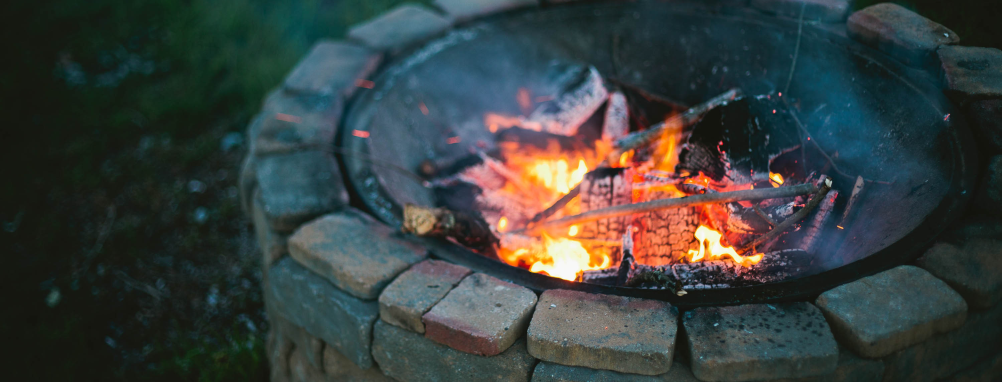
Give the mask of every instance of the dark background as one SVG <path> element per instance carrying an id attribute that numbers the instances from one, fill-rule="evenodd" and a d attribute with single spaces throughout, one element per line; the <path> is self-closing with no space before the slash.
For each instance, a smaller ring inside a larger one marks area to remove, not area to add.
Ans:
<path id="1" fill-rule="evenodd" d="M 236 187 L 240 160 L 246 152 L 242 132 L 268 90 L 274 88 L 317 39 L 343 37 L 347 27 L 395 6 L 400 0 L 306 0 L 284 1 L 242 0 L 63 0 L 8 3 L 3 6 L 3 57 L 0 61 L 0 104 L 3 110 L 0 137 L 0 286 L 4 295 L 0 325 L 4 351 L 0 361 L 5 376 L 25 376 L 14 380 L 267 380 L 264 346 L 267 326 L 261 301 L 259 259 L 249 223 L 240 211 Z M 959 33 L 963 45 L 1002 47 L 1002 12 L 994 0 L 897 1 Z M 861 0 L 857 9 L 877 3 Z"/>

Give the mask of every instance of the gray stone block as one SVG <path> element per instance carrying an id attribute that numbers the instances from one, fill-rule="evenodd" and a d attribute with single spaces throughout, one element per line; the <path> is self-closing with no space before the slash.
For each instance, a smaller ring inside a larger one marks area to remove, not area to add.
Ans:
<path id="1" fill-rule="evenodd" d="M 332 347 L 328 345 L 324 347 L 323 356 L 323 371 L 328 381 L 351 382 L 391 382 L 392 379 L 384 375 L 377 365 L 367 369 L 362 369 Z"/>
<path id="2" fill-rule="evenodd" d="M 973 365 L 979 360 L 999 351 L 999 345 L 1002 341 L 1002 303 L 987 311 L 971 312 L 962 327 L 953 331 L 937 335 L 923 342 L 890 355 L 883 359 L 885 366 L 884 381 L 897 381 L 920 382 L 934 381 L 954 374 Z"/>
<path id="3" fill-rule="evenodd" d="M 674 364 L 669 372 L 661 375 L 652 376 L 648 375 L 622 373 L 609 370 L 593 369 L 584 367 L 564 365 L 540 361 L 533 372 L 532 382 L 684 382 L 694 382 L 698 381 L 684 365 Z"/>
<path id="4" fill-rule="evenodd" d="M 381 62 L 382 54 L 349 42 L 339 41 L 322 41 L 314 45 L 306 57 L 302 59 L 284 81 L 284 89 L 288 92 L 297 94 L 329 96 L 334 95 L 349 97 L 353 94 L 356 88 L 356 80 L 366 78 L 373 73 Z"/>
<path id="5" fill-rule="evenodd" d="M 372 366 L 371 346 L 372 326 L 378 317 L 378 307 L 376 303 L 360 300 L 337 288 L 324 278 L 311 272 L 289 257 L 280 260 L 270 269 L 265 287 L 265 298 L 277 313 L 292 323 L 305 329 L 311 334 L 320 338 L 364 370 Z"/>
<path id="6" fill-rule="evenodd" d="M 349 210 L 324 216 L 305 224 L 289 238 L 289 252 L 292 258 L 316 274 L 325 278 L 342 290 L 362 299 L 369 300 L 377 298 L 384 287 L 398 275 L 412 265 L 426 258 L 428 252 L 419 245 L 407 242 L 395 236 L 391 228 L 368 218 L 358 211 Z"/>
<path id="7" fill-rule="evenodd" d="M 269 366 L 269 379 L 273 382 L 285 382 L 289 380 L 289 358 L 292 352 L 294 346 L 291 341 L 286 337 L 280 331 L 273 328 L 269 331 L 266 344 L 266 354 L 268 358 Z"/>
<path id="8" fill-rule="evenodd" d="M 818 376 L 831 373 L 836 370 L 838 359 L 838 347 L 821 312 L 810 303 L 781 303 L 704 308 L 698 308 L 683 314 L 683 325 L 687 340 L 692 372 L 699 380 L 712 381 L 745 381 Z"/>
<path id="9" fill-rule="evenodd" d="M 1002 50 L 994 48 L 967 47 L 961 46 L 941 46 L 937 52 L 940 60 L 944 83 L 947 91 L 966 99 L 984 97 L 1002 97 Z"/>
<path id="10" fill-rule="evenodd" d="M 538 0 L 435 0 L 434 4 L 445 11 L 447 15 L 455 20 L 463 21 L 482 16 L 518 8 L 538 5 Z"/>
<path id="11" fill-rule="evenodd" d="M 972 239 L 960 245 L 955 245 L 947 243 L 938 243 L 931 248 L 917 261 L 918 265 L 945 282 L 964 297 L 970 307 L 978 309 L 986 309 L 996 304 L 1002 297 L 1002 240 L 982 239 Z"/>
<path id="12" fill-rule="evenodd" d="M 324 377 L 323 371 L 311 364 L 307 358 L 308 350 L 298 347 L 294 347 L 289 359 L 289 380 L 292 382 L 311 382 L 324 381 Z"/>
<path id="13" fill-rule="evenodd" d="M 310 334 L 304 329 L 292 323 L 285 319 L 279 314 L 268 314 L 269 322 L 271 329 L 279 331 L 284 337 L 289 339 L 298 351 L 300 356 L 304 357 L 311 365 L 314 369 L 323 370 L 323 354 L 325 345 L 322 340 Z"/>
<path id="14" fill-rule="evenodd" d="M 343 95 L 315 98 L 290 95 L 281 91 L 274 91 L 267 97 L 262 111 L 255 121 L 256 133 L 251 152 L 256 156 L 296 152 L 306 150 L 327 151 L 332 145 L 343 110 Z"/>
<path id="15" fill-rule="evenodd" d="M 467 277 L 427 313 L 422 317 L 426 330 L 426 337 L 457 350 L 479 355 L 491 356 L 502 353 L 524 334 L 529 324 L 537 298 L 535 294 L 527 288 L 500 280 L 485 274 L 477 273 Z"/>
<path id="16" fill-rule="evenodd" d="M 438 260 L 427 260 L 415 265 L 399 276 L 383 290 L 379 297 L 380 316 L 383 321 L 419 333 L 425 332 L 422 316 L 426 313 L 463 279 L 472 272 L 470 269 Z"/>
<path id="17" fill-rule="evenodd" d="M 536 361 L 526 350 L 525 341 L 520 340 L 498 355 L 487 357 L 475 355 L 453 349 L 430 340 L 416 333 L 379 321 L 375 325 L 372 353 L 374 357 L 385 374 L 399 381 L 528 381 Z"/>
<path id="18" fill-rule="evenodd" d="M 939 66 L 936 50 L 943 45 L 951 45 L 959 43 L 959 36 L 951 30 L 903 7 L 892 3 L 881 3 L 863 9 L 852 14 L 847 20 L 847 30 L 850 37 L 865 44 L 872 46 L 913 67 L 933 69 Z"/>
<path id="19" fill-rule="evenodd" d="M 966 369 L 950 377 L 950 382 L 985 382 L 996 381 L 1002 377 L 1002 352 L 981 361 L 967 369 Z"/>
<path id="20" fill-rule="evenodd" d="M 804 20 L 819 20 L 827 22 L 837 22 L 845 20 L 849 12 L 853 7 L 854 1 L 850 0 L 751 0 L 751 6 L 760 10 L 786 17 L 799 19 L 802 8 Z"/>
<path id="21" fill-rule="evenodd" d="M 566 290 L 548 290 L 541 295 L 528 330 L 528 346 L 530 354 L 542 360 L 566 365 L 617 371 L 623 373 L 654 375 L 666 373 L 671 368 L 677 329 L 677 312 L 670 304 L 661 301 L 615 296 L 593 294 Z"/>
<path id="22" fill-rule="evenodd" d="M 882 357 L 925 340 L 936 334 L 956 329 L 962 325 L 967 313 L 967 305 L 961 296 L 945 283 L 920 268 L 905 265 L 837 287 L 821 294 L 815 304 L 821 309 L 840 342 L 859 355 L 870 358 Z"/>
<path id="23" fill-rule="evenodd" d="M 451 26 L 451 22 L 446 18 L 421 6 L 410 4 L 403 4 L 383 14 L 376 18 L 350 28 L 348 36 L 353 39 L 363 42 L 370 47 L 380 50 L 394 50 L 429 38 L 446 30 Z"/>
<path id="24" fill-rule="evenodd" d="M 306 151 L 294 153 L 256 158 L 256 170 L 260 192 L 259 196 L 266 219 L 273 230 L 284 233 L 291 232 L 301 224 L 315 217 L 347 205 L 348 195 L 333 157 L 320 151 Z"/>
<path id="25" fill-rule="evenodd" d="M 269 268 L 272 263 L 288 253 L 287 246 L 287 235 L 271 230 L 264 213 L 262 204 L 258 196 L 259 191 L 254 191 L 253 205 L 251 209 L 252 222 L 254 227 L 255 235 L 262 253 L 262 264 L 265 271 Z"/>

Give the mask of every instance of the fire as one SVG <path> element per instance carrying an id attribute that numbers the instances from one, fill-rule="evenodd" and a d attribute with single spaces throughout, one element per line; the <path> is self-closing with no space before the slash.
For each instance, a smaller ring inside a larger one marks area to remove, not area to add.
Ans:
<path id="1" fill-rule="evenodd" d="M 508 219 L 505 217 L 501 217 L 498 222 L 497 227 L 499 232 L 504 232 L 507 227 L 508 223 Z"/>
<path id="2" fill-rule="evenodd" d="M 770 180 L 775 183 L 774 185 L 776 186 L 781 185 L 784 183 L 784 179 L 782 175 L 777 173 L 774 173 L 770 172 L 769 175 Z"/>
<path id="3" fill-rule="evenodd" d="M 737 254 L 733 247 L 723 246 L 721 243 L 722 233 L 700 224 L 694 235 L 700 244 L 699 250 L 689 250 L 688 253 L 691 256 L 690 261 L 695 262 L 706 260 L 716 260 L 725 255 L 729 256 L 733 261 L 744 266 L 748 266 L 756 264 L 762 259 L 763 255 L 759 254 L 751 256 L 743 257 Z M 709 246 L 707 249 L 707 242 Z"/>
<path id="4" fill-rule="evenodd" d="M 579 232 L 579 226 L 577 225 L 573 225 L 569 228 L 568 235 L 569 236 L 573 237 L 576 236 Z"/>
<path id="5" fill-rule="evenodd" d="M 577 241 L 565 238 L 552 238 L 544 234 L 543 241 L 542 253 L 534 253 L 530 249 L 522 248 L 512 251 L 502 250 L 501 257 L 507 262 L 514 265 L 523 264 L 528 265 L 530 271 L 536 273 L 544 273 L 550 276 L 572 281 L 576 279 L 579 273 L 586 270 L 594 270 L 608 268 L 611 264 L 611 257 L 606 253 L 591 254 Z"/>
<path id="6" fill-rule="evenodd" d="M 578 167 L 571 172 L 567 160 L 561 159 L 558 160 L 539 160 L 535 164 L 529 171 L 529 175 L 543 184 L 545 188 L 555 190 L 561 194 L 567 194 L 582 181 L 585 175 L 589 170 L 584 160 L 579 160 Z"/>

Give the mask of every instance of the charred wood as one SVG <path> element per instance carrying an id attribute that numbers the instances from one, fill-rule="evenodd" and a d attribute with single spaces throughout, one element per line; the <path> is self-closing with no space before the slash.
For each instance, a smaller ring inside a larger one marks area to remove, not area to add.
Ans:
<path id="1" fill-rule="evenodd" d="M 796 223 L 802 220 L 815 208 L 823 201 L 831 189 L 833 183 L 829 177 L 822 176 L 820 182 L 817 192 L 814 195 L 803 208 L 776 226 L 769 232 L 759 237 L 741 249 L 737 251 L 739 255 L 742 255 L 750 250 L 754 250 L 758 246 L 782 234 Z M 809 184 L 799 185 L 793 187 L 799 187 Z M 786 187 L 773 189 L 780 190 Z"/>
<path id="2" fill-rule="evenodd" d="M 478 215 L 441 208 L 429 208 L 408 204 L 404 207 L 404 215 L 402 231 L 424 237 L 450 238 L 461 244 L 479 251 L 492 253 L 497 247 L 499 240 L 493 233 L 488 224 Z"/>
<path id="3" fill-rule="evenodd" d="M 838 190 L 832 190 L 822 202 L 818 205 L 818 211 L 810 222 L 805 228 L 805 234 L 801 241 L 800 247 L 809 253 L 813 254 L 817 253 L 818 239 L 823 229 L 831 219 L 832 212 L 838 195 Z"/>
<path id="4" fill-rule="evenodd" d="M 632 184 L 629 170 L 622 168 L 600 168 L 586 174 L 580 185 L 581 208 L 583 212 L 620 205 L 632 203 Z M 610 239 L 614 240 L 622 237 L 626 224 L 627 217 L 623 216 L 593 221 L 582 224 L 580 237 L 584 238 L 605 239 Z"/>

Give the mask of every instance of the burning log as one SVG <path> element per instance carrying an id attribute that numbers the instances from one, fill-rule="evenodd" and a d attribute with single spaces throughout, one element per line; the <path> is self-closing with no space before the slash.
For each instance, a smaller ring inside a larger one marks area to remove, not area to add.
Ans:
<path id="1" fill-rule="evenodd" d="M 805 234 L 801 241 L 800 247 L 807 252 L 812 254 L 817 253 L 818 238 L 822 229 L 830 220 L 831 214 L 838 194 L 838 190 L 832 190 L 824 200 L 818 205 L 818 211 L 805 229 Z"/>
<path id="2" fill-rule="evenodd" d="M 592 116 L 595 112 L 608 99 L 608 92 L 603 84 L 602 77 L 593 66 L 571 65 L 563 72 L 558 74 L 566 84 L 559 95 L 554 99 L 543 103 L 528 116 L 527 122 L 540 124 L 543 130 L 550 133 L 568 136 L 576 135 L 580 126 Z"/>
<path id="3" fill-rule="evenodd" d="M 635 265 L 635 260 L 633 254 L 634 243 L 632 238 L 633 226 L 628 226 L 623 234 L 621 252 L 622 250 L 622 258 L 617 272 L 616 285 L 619 286 L 623 286 L 627 284 L 629 276 Z"/>
<path id="4" fill-rule="evenodd" d="M 590 211 L 580 214 L 541 223 L 529 228 L 523 231 L 537 232 L 608 218 L 664 209 L 688 207 L 716 203 L 724 203 L 740 201 L 754 201 L 766 199 L 790 197 L 818 192 L 818 187 L 812 184 L 802 184 L 796 186 L 766 189 L 744 190 L 696 195 L 679 198 L 673 198 L 654 200 L 647 202 L 616 206 Z M 830 179 L 827 184 L 830 188 Z"/>
<path id="5" fill-rule="evenodd" d="M 489 225 L 479 216 L 441 208 L 429 208 L 408 204 L 404 207 L 404 216 L 402 228 L 403 233 L 412 233 L 418 236 L 425 237 L 451 238 L 464 245 L 482 252 L 492 252 L 497 247 L 499 240 L 492 232 Z"/>
<path id="6" fill-rule="evenodd" d="M 624 94 L 618 91 L 611 94 L 609 97 L 605 114 L 602 135 L 602 139 L 608 141 L 614 141 L 624 137 L 629 133 L 630 116 L 628 103 Z"/>
<path id="7" fill-rule="evenodd" d="M 814 195 L 804 207 L 782 222 L 773 228 L 773 230 L 757 238 L 753 241 L 737 252 L 741 255 L 761 244 L 776 237 L 784 232 L 794 224 L 802 220 L 825 199 L 832 186 L 832 182 L 831 178 L 822 176 L 819 187 Z M 785 188 L 790 188 L 808 185 L 813 186 L 809 184 L 798 185 L 798 186 L 778 188 L 773 190 L 781 190 Z"/>
<path id="8" fill-rule="evenodd" d="M 632 150 L 649 145 L 659 139 L 667 129 L 675 129 L 680 126 L 684 128 L 691 126 L 697 122 L 704 115 L 712 109 L 736 98 L 740 97 L 742 93 L 740 89 L 734 88 L 705 102 L 695 106 L 689 109 L 685 112 L 674 116 L 670 119 L 653 126 L 643 131 L 632 133 L 616 141 L 614 144 L 615 149 L 611 158 L 616 159 L 623 153 Z"/>
<path id="9" fill-rule="evenodd" d="M 617 205 L 630 204 L 632 200 L 632 186 L 630 172 L 623 168 L 601 168 L 587 173 L 579 187 L 580 192 L 582 211 L 590 211 Z M 608 239 L 621 238 L 626 225 L 626 217 L 617 217 L 589 222 L 581 225 L 581 232 L 579 236 L 583 238 Z"/>

